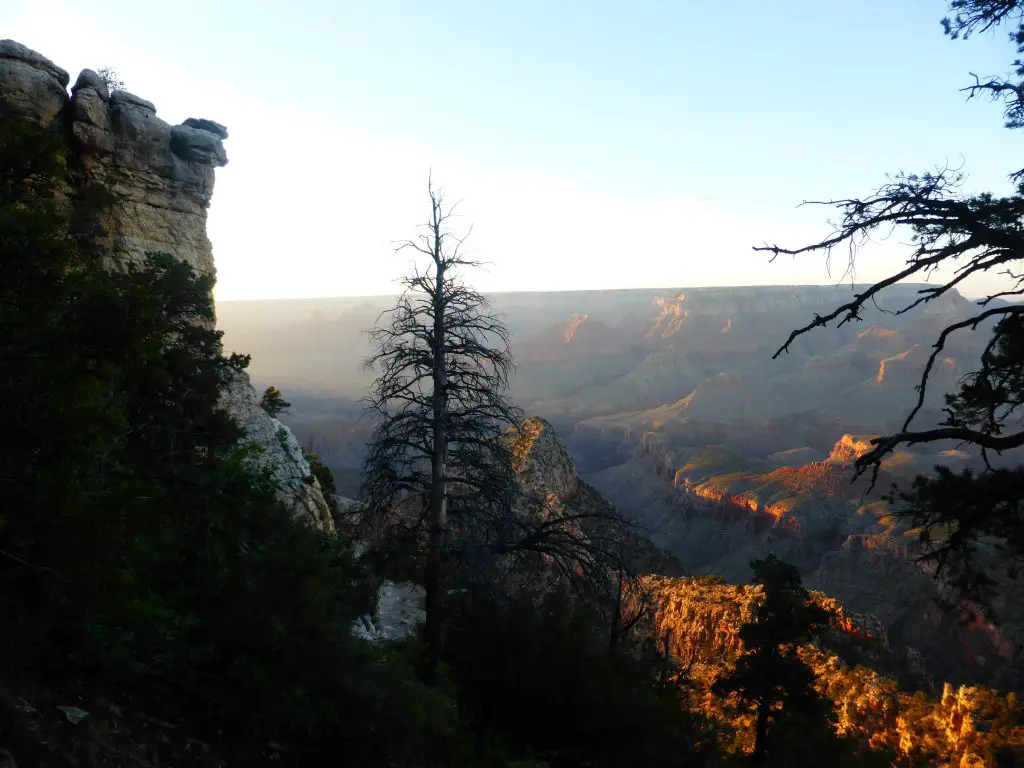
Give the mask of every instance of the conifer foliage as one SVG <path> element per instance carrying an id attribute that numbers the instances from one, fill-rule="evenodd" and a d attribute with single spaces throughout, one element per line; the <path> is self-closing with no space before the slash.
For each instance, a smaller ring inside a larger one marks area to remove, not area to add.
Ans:
<path id="1" fill-rule="evenodd" d="M 727 695 L 733 693 L 752 706 L 756 712 L 754 748 L 751 756 L 755 763 L 763 763 L 769 751 L 770 725 L 783 714 L 797 713 L 810 716 L 824 715 L 828 707 L 815 690 L 815 677 L 812 671 L 798 656 L 799 645 L 810 640 L 827 621 L 827 613 L 811 601 L 811 596 L 803 586 L 796 567 L 770 555 L 765 559 L 752 562 L 753 582 L 763 585 L 763 598 L 756 606 L 752 620 L 741 627 L 740 632 L 744 652 L 733 671 L 715 683 L 717 692 Z"/>

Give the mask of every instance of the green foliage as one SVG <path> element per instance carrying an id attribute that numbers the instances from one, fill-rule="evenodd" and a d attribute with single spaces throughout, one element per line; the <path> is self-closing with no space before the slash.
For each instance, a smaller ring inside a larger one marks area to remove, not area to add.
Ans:
<path id="1" fill-rule="evenodd" d="M 917 476 L 909 492 L 894 490 L 891 499 L 900 501 L 899 518 L 914 530 L 926 553 L 922 559 L 933 561 L 938 570 L 955 589 L 957 594 L 969 598 L 995 618 L 992 601 L 997 583 L 990 574 L 992 563 L 1002 561 L 1012 569 L 1024 559 L 1024 494 L 1024 467 L 996 469 L 978 473 L 968 469 L 956 472 L 946 466 L 936 466 L 934 476 Z"/>
<path id="2" fill-rule="evenodd" d="M 115 69 L 111 67 L 102 67 L 97 72 L 111 94 L 119 90 L 124 90 L 125 85 L 118 75 Z"/>
<path id="3" fill-rule="evenodd" d="M 467 596 L 454 608 L 453 627 L 446 640 L 444 662 L 462 692 L 462 703 L 480 731 L 499 735 L 516 753 L 541 759 L 552 765 L 629 766 L 678 766 L 701 764 L 707 756 L 699 750 L 707 745 L 695 719 L 683 711 L 675 690 L 657 688 L 652 681 L 652 661 L 609 650 L 598 619 L 578 602 L 556 593 L 545 595 L 523 595 L 505 606 Z"/>
<path id="4" fill-rule="evenodd" d="M 290 409 L 291 403 L 285 401 L 281 391 L 271 384 L 264 392 L 261 398 L 260 405 L 270 416 L 276 418 L 283 413 Z"/>
<path id="5" fill-rule="evenodd" d="M 795 567 L 770 554 L 766 559 L 752 562 L 753 581 L 763 585 L 763 598 L 756 606 L 752 619 L 739 629 L 744 651 L 732 672 L 716 682 L 714 688 L 720 695 L 735 695 L 755 709 L 757 717 L 753 758 L 762 761 L 769 750 L 767 742 L 770 724 L 778 720 L 780 711 L 825 719 L 829 707 L 816 691 L 814 673 L 797 655 L 798 645 L 812 639 L 817 630 L 827 623 L 827 613 L 812 602 L 810 595 L 802 585 L 799 573 Z"/>

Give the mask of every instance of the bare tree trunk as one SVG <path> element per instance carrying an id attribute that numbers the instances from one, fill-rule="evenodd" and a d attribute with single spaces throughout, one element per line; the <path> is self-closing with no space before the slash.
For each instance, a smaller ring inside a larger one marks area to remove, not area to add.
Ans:
<path id="1" fill-rule="evenodd" d="M 623 575 L 621 565 L 618 570 L 617 579 L 617 591 L 611 619 L 611 623 L 609 645 L 610 650 L 614 650 L 618 644 L 622 630 L 623 591 Z"/>
<path id="2" fill-rule="evenodd" d="M 755 741 L 753 751 L 751 755 L 751 761 L 755 764 L 763 764 L 766 754 L 766 744 L 769 720 L 770 708 L 770 704 L 767 699 L 763 699 L 758 703 L 758 707 L 755 734 Z"/>
<path id="3" fill-rule="evenodd" d="M 433 324 L 432 421 L 433 425 L 431 465 L 431 485 L 427 561 L 425 574 L 427 665 L 428 676 L 433 679 L 441 655 L 443 639 L 443 579 L 442 575 L 444 536 L 447 519 L 447 496 L 446 477 L 447 441 L 446 418 L 447 404 L 444 306 L 443 301 L 445 269 L 441 257 L 441 237 L 437 206 L 435 202 L 433 223 L 435 259 L 435 291 L 433 299 Z"/>

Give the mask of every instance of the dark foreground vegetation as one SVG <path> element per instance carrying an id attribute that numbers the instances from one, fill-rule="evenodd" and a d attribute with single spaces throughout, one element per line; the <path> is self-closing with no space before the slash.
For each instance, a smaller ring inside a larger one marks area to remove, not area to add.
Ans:
<path id="1" fill-rule="evenodd" d="M 236 441 L 240 430 L 217 406 L 218 393 L 248 360 L 221 354 L 220 333 L 212 329 L 211 282 L 169 256 L 154 254 L 143 264 L 107 264 L 102 227 L 104 194 L 85 201 L 63 199 L 64 154 L 57 136 L 6 122 L 0 133 L 0 258 L 5 279 L 0 284 L 0 434 L 0 495 L 5 500 L 0 518 L 0 745 L 18 765 L 217 764 L 505 765 L 519 759 L 574 765 L 689 765 L 702 760 L 700 729 L 671 693 L 654 687 L 642 657 L 609 651 L 596 617 L 550 594 L 535 611 L 534 595 L 499 603 L 467 597 L 451 607 L 455 620 L 433 684 L 423 682 L 421 640 L 376 647 L 351 635 L 355 618 L 372 610 L 376 578 L 357 562 L 346 535 L 326 535 L 293 520 L 277 505 L 273 473 L 254 470 Z"/>
<path id="2" fill-rule="evenodd" d="M 370 644 L 350 632 L 355 618 L 372 611 L 379 577 L 357 559 L 347 533 L 323 534 L 281 509 L 273 472 L 256 470 L 237 441 L 241 430 L 217 405 L 219 393 L 248 360 L 221 354 L 220 333 L 212 328 L 211 282 L 169 256 L 154 253 L 142 264 L 110 264 L 102 224 L 109 201 L 100 189 L 83 201 L 63 198 L 63 148 L 55 135 L 13 123 L 0 131 L 0 325 L 2 332 L 0 494 L 5 501 L 0 526 L 0 755 L 20 765 L 449 765 L 682 766 L 720 763 L 720 732 L 689 706 L 684 688 L 663 678 L 664 660 L 629 637 L 617 603 L 601 602 L 615 590 L 582 592 L 555 578 L 543 589 L 530 588 L 531 578 L 550 576 L 550 557 L 513 557 L 519 578 L 511 590 L 481 583 L 475 569 L 447 574 L 443 643 L 432 649 L 419 635 L 390 644 Z M 573 555 L 591 580 L 603 578 L 595 543 L 604 529 L 594 528 L 565 551 L 550 543 L 537 554 Z M 781 724 L 760 757 L 780 759 L 789 738 Z M 520 544 L 533 541 L 530 526 L 513 527 Z M 828 735 L 836 756 L 850 752 L 849 746 Z M 405 570 L 422 579 L 414 552 Z M 270 405 L 287 406 L 279 392 Z"/>
<path id="3" fill-rule="evenodd" d="M 509 367 L 505 329 L 473 291 L 446 270 L 472 264 L 442 250 L 438 199 L 423 251 L 434 263 L 406 283 L 424 302 L 404 296 L 394 325 L 378 332 L 381 373 L 373 405 L 383 422 L 368 464 L 368 509 L 381 539 L 401 533 L 390 567 L 427 586 L 426 630 L 398 642 L 368 643 L 351 632 L 355 619 L 373 610 L 381 575 L 357 555 L 351 527 L 327 534 L 293 518 L 280 504 L 278 480 L 239 444 L 240 428 L 218 405 L 220 394 L 249 362 L 244 355 L 225 356 L 213 324 L 212 281 L 167 254 L 151 254 L 141 263 L 113 263 L 104 223 L 111 201 L 102 188 L 69 200 L 62 140 L 52 132 L 5 121 L 0 127 L 0 716 L 0 765 L 683 766 L 752 761 L 762 765 L 924 765 L 950 758 L 939 725 L 908 746 L 845 727 L 835 705 L 872 672 L 836 666 L 808 649 L 827 623 L 793 568 L 771 557 L 752 564 L 759 595 L 735 633 L 738 640 L 704 687 L 642 631 L 645 609 L 630 615 L 624 592 L 641 589 L 615 540 L 628 532 L 613 516 L 574 515 L 516 489 L 516 453 L 498 436 L 516 411 L 501 396 Z M 900 179 L 871 200 L 844 202 L 845 225 L 822 249 L 890 222 L 915 226 L 920 244 L 903 276 L 964 256 L 974 272 L 1020 261 L 1021 188 L 1008 198 L 956 198 L 954 182 L 941 174 Z M 906 511 L 962 594 L 982 600 L 991 584 L 974 566 L 979 539 L 1013 561 L 1021 558 L 1020 469 L 959 477 L 943 471 L 905 494 Z M 905 431 L 878 441 L 864 468 L 900 443 L 955 437 L 990 451 L 1020 446 L 1021 305 L 996 303 L 978 314 L 993 335 L 979 369 L 949 403 L 949 423 L 927 432 Z M 993 702 L 984 763 L 1012 765 L 1020 755 L 1020 703 L 1012 696 Z M 947 31 L 956 36 L 1020 16 L 1017 2 L 955 0 Z M 936 719 L 923 693 L 892 730 L 923 735 Z M 1008 125 L 1021 126 L 1021 84 L 992 80 L 977 91 L 1006 97 Z M 288 404 L 276 389 L 263 399 L 268 414 L 285 414 Z M 854 318 L 871 290 L 830 318 Z M 315 476 L 330 489 L 329 472 L 312 456 Z M 887 688 L 877 712 L 902 695 Z"/>

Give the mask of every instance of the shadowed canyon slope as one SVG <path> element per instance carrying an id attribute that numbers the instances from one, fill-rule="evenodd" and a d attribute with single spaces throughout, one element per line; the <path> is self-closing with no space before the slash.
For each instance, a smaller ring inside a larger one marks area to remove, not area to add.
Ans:
<path id="1" fill-rule="evenodd" d="M 1002 605 L 1006 626 L 996 630 L 978 617 L 965 626 L 936 606 L 937 586 L 912 560 L 915 537 L 885 538 L 890 525 L 879 492 L 940 462 L 962 464 L 969 460 L 949 445 L 901 452 L 889 459 L 875 492 L 852 480 L 851 462 L 874 434 L 897 428 L 915 401 L 914 388 L 937 332 L 966 315 L 971 304 L 956 292 L 904 316 L 891 313 L 919 286 L 892 287 L 860 322 L 803 336 L 775 360 L 772 356 L 791 332 L 850 297 L 851 286 L 786 286 L 497 294 L 491 298 L 511 329 L 518 368 L 511 393 L 527 412 L 544 417 L 560 431 L 582 477 L 690 571 L 745 582 L 750 560 L 772 551 L 798 564 L 810 585 L 844 601 L 849 609 L 878 615 L 895 646 L 917 649 L 935 677 L 1010 685 L 1021 650 L 1014 607 Z M 257 384 L 281 386 L 296 407 L 288 420 L 302 441 L 311 445 L 337 473 L 342 494 L 355 494 L 362 446 L 371 426 L 359 419 L 359 402 L 374 374 L 359 367 L 369 349 L 365 331 L 390 304 L 389 297 L 223 302 L 217 308 L 228 346 L 253 352 L 252 375 Z M 938 421 L 942 399 L 977 358 L 976 336 L 967 335 L 947 346 L 926 397 L 921 424 Z"/>

